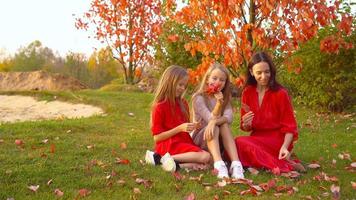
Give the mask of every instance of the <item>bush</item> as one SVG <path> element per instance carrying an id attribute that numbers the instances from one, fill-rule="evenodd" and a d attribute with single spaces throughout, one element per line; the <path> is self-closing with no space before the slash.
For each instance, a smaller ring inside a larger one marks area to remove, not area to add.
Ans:
<path id="1" fill-rule="evenodd" d="M 280 80 L 290 91 L 294 97 L 294 100 L 299 103 L 325 110 L 334 111 L 342 111 L 345 109 L 355 108 L 356 96 L 356 72 L 356 60 L 355 47 L 352 49 L 342 49 L 336 54 L 329 54 L 320 51 L 320 41 L 325 35 L 329 35 L 335 33 L 335 30 L 329 29 L 325 29 L 319 32 L 319 37 L 312 40 L 301 46 L 301 48 L 288 59 L 294 61 L 294 66 L 300 64 L 301 69 L 290 73 L 286 66 L 280 69 L 279 74 Z M 344 40 L 355 44 L 356 40 L 355 30 L 352 35 Z"/>

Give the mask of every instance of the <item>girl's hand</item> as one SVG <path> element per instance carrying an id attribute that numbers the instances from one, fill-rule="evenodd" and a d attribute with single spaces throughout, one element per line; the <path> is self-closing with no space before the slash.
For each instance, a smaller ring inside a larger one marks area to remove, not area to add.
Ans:
<path id="1" fill-rule="evenodd" d="M 214 97 L 218 100 L 216 101 L 223 102 L 223 98 L 224 98 L 222 93 L 220 90 L 218 93 L 217 91 L 214 95 Z"/>
<path id="2" fill-rule="evenodd" d="M 179 128 L 180 132 L 190 132 L 196 129 L 196 123 L 184 123 L 180 125 L 179 124 Z"/>
<path id="3" fill-rule="evenodd" d="M 210 120 L 204 132 L 204 140 L 209 141 L 212 139 L 213 139 L 214 134 L 214 130 L 216 125 L 216 123 L 214 119 L 212 120 Z"/>
<path id="4" fill-rule="evenodd" d="M 289 157 L 290 152 L 288 150 L 283 144 L 282 147 L 280 149 L 278 159 L 281 159 L 279 160 L 284 159 L 288 157 Z"/>
<path id="5" fill-rule="evenodd" d="M 246 129 L 252 127 L 252 123 L 254 115 L 255 114 L 251 111 L 248 112 L 244 115 L 242 117 L 242 126 Z"/>

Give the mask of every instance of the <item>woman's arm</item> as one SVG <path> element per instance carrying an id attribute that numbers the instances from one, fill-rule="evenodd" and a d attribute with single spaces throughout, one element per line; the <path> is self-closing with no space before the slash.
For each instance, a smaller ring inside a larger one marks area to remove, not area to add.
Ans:
<path id="1" fill-rule="evenodd" d="M 284 141 L 280 149 L 279 153 L 279 157 L 277 158 L 282 159 L 288 158 L 288 157 L 290 153 L 288 150 L 288 148 L 291 143 L 293 139 L 293 134 L 291 133 L 286 133 L 285 136 Z"/>

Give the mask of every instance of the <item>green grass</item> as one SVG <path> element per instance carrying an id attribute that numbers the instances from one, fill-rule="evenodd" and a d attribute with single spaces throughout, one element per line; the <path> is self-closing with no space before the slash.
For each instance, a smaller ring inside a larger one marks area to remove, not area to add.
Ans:
<path id="1" fill-rule="evenodd" d="M 58 199 L 53 192 L 58 187 L 65 195 L 59 199 L 77 199 L 79 189 L 86 188 L 92 192 L 83 199 L 183 199 L 193 191 L 197 199 L 213 199 L 216 194 L 221 199 L 273 199 L 275 191 L 262 192 L 260 196 L 256 197 L 249 194 L 240 197 L 240 192 L 247 189 L 246 185 L 236 184 L 228 185 L 222 188 L 212 187 L 208 191 L 198 181 L 190 180 L 189 177 L 197 177 L 203 173 L 202 182 L 214 184 L 218 181 L 209 171 L 190 172 L 180 171 L 181 175 L 186 177 L 182 180 L 177 180 L 170 174 L 164 171 L 159 167 L 144 165 L 140 163 L 147 149 L 152 149 L 154 144 L 149 127 L 149 114 L 152 95 L 144 93 L 91 91 L 57 93 L 51 92 L 39 92 L 5 93 L 36 96 L 40 99 L 50 100 L 57 99 L 81 103 L 88 103 L 102 107 L 106 112 L 107 116 L 96 116 L 84 119 L 73 119 L 32 122 L 26 122 L 0 125 L 0 139 L 4 140 L 0 145 L 0 200 L 9 198 L 20 199 Z M 296 154 L 305 163 L 316 161 L 321 165 L 321 169 L 312 169 L 297 179 L 290 179 L 283 177 L 278 177 L 278 185 L 296 186 L 299 191 L 289 196 L 285 191 L 279 199 L 302 199 L 309 195 L 313 198 L 331 199 L 330 187 L 333 183 L 341 187 L 341 199 L 356 199 L 355 191 L 351 185 L 351 181 L 356 182 L 355 174 L 345 169 L 352 161 L 339 159 L 337 154 L 345 152 L 350 153 L 352 160 L 356 151 L 355 118 L 345 118 L 341 115 L 318 115 L 312 110 L 297 106 L 297 118 L 300 128 L 300 137 L 295 149 Z M 269 173 L 261 171 L 256 177 L 247 172 L 246 177 L 253 180 L 255 184 L 266 182 L 276 176 Z M 317 181 L 312 178 L 321 172 L 325 172 L 328 176 L 337 176 L 339 182 Z M 135 182 L 136 177 L 152 181 L 151 187 L 147 188 Z M 239 114 L 236 114 L 232 129 L 235 135 L 242 134 L 238 127 Z M 114 161 L 117 157 L 131 160 L 128 165 L 118 164 Z M 22 139 L 25 144 L 23 148 L 17 147 L 14 143 L 15 139 Z M 36 193 L 28 189 L 29 185 L 41 185 Z M 139 188 L 142 193 L 138 194 L 133 193 L 134 188 Z M 121 143 L 127 143 L 127 149 L 120 149 Z M 330 164 L 334 158 L 337 162 L 335 168 Z M 324 192 L 329 192 L 329 197 L 322 197 Z M 48 143 L 42 144 L 43 139 L 49 139 Z M 52 184 L 46 185 L 50 179 L 54 180 Z M 116 175 L 106 179 L 114 171 Z M 309 118 L 311 126 L 305 125 Z M 320 186 L 327 187 L 327 191 L 322 190 Z M 133 112 L 135 116 L 128 116 L 129 112 Z M 55 150 L 51 152 L 51 145 L 55 146 Z M 123 179 L 124 185 L 118 181 Z M 227 195 L 225 190 L 232 193 Z M 93 145 L 95 148 L 86 148 Z M 333 144 L 338 144 L 334 149 Z"/>

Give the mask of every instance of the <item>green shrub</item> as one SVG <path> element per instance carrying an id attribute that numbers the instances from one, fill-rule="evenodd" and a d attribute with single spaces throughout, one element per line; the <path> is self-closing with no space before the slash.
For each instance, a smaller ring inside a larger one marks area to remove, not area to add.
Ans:
<path id="1" fill-rule="evenodd" d="M 292 72 L 288 72 L 286 65 L 279 69 L 279 76 L 280 80 L 291 92 L 296 102 L 324 110 L 335 111 L 342 111 L 346 109 L 355 109 L 356 95 L 356 58 L 355 47 L 351 49 L 342 49 L 336 54 L 329 54 L 320 51 L 320 43 L 321 39 L 328 35 L 335 33 L 335 30 L 329 29 L 324 29 L 319 32 L 319 37 L 312 40 L 301 46 L 302 47 L 289 58 L 291 60 L 299 60 L 301 66 L 301 70 L 299 74 Z M 344 40 L 355 44 L 356 38 L 355 30 L 351 36 Z M 298 65 L 298 63 L 294 63 L 294 65 Z"/>

